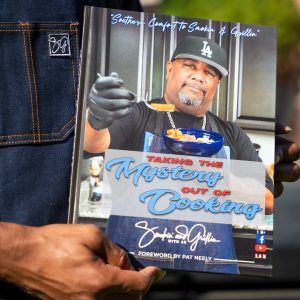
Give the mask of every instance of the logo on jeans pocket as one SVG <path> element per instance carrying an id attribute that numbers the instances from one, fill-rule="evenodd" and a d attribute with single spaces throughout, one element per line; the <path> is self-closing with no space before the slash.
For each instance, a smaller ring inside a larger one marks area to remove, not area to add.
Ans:
<path id="1" fill-rule="evenodd" d="M 52 56 L 71 56 L 70 41 L 69 33 L 49 33 L 48 35 L 49 49 L 49 55 Z"/>

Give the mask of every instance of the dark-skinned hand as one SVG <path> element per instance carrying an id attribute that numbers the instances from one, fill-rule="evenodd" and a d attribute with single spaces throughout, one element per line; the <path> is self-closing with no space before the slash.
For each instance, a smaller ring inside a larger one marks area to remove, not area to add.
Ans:
<path id="1" fill-rule="evenodd" d="M 275 197 L 279 197 L 283 192 L 284 188 L 282 182 L 293 182 L 298 180 L 300 176 L 300 166 L 296 162 L 300 157 L 300 147 L 294 142 L 290 141 L 280 135 L 287 134 L 291 132 L 291 128 L 284 124 L 276 122 L 275 131 L 276 131 L 275 146 L 275 169 L 274 176 L 275 188 L 274 193 Z"/>

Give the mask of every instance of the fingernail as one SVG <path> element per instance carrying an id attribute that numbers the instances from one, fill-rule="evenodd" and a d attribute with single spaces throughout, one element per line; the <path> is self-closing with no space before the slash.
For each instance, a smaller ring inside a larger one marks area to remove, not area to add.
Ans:
<path id="1" fill-rule="evenodd" d="M 290 127 L 286 125 L 284 129 L 287 133 L 291 132 L 292 131 L 292 127 L 291 129 Z"/>

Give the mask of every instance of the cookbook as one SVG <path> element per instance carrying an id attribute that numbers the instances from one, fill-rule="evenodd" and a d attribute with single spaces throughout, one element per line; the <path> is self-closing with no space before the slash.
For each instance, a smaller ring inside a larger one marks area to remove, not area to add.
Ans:
<path id="1" fill-rule="evenodd" d="M 82 43 L 80 80 L 70 199 L 69 223 L 93 223 L 104 229 L 110 238 L 127 251 L 134 265 L 138 268 L 154 265 L 164 269 L 271 277 L 272 273 L 273 229 L 273 190 L 276 65 L 276 31 L 274 27 L 143 13 L 92 7 L 85 7 Z"/>

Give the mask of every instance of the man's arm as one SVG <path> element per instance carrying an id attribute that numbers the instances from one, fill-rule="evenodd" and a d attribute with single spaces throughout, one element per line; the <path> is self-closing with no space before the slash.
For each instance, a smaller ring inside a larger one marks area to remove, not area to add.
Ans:
<path id="1" fill-rule="evenodd" d="M 106 151 L 109 148 L 110 144 L 110 139 L 111 141 L 110 134 L 108 128 L 107 128 L 100 130 L 96 130 L 87 122 L 85 123 L 84 144 L 84 151 L 91 153 L 102 153 Z"/>
<path id="2" fill-rule="evenodd" d="M 101 153 L 107 150 L 111 141 L 111 137 L 108 128 L 115 120 L 122 118 L 127 115 L 132 111 L 132 107 L 134 103 L 134 96 L 127 90 L 123 86 L 123 79 L 118 78 L 118 74 L 113 72 L 110 76 L 98 78 L 91 88 L 88 98 L 87 120 L 85 125 L 84 148 L 85 151 L 91 153 Z"/>
<path id="3" fill-rule="evenodd" d="M 145 293 L 153 281 L 162 275 L 161 269 L 149 267 L 139 271 L 134 271 L 125 252 L 108 239 L 95 225 L 51 225 L 40 227 L 32 227 L 0 222 L 0 279 L 8 281 L 22 287 L 30 293 L 45 299 L 138 299 L 138 295 Z"/>

